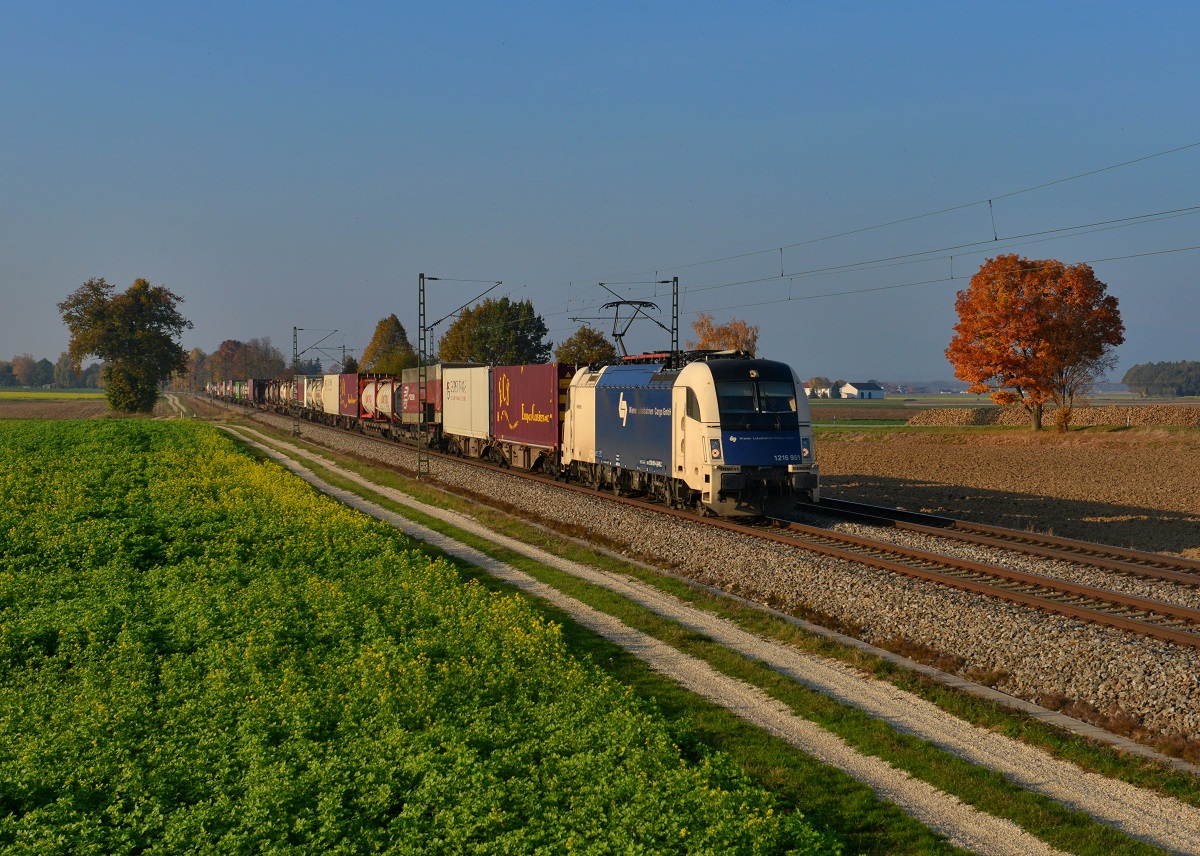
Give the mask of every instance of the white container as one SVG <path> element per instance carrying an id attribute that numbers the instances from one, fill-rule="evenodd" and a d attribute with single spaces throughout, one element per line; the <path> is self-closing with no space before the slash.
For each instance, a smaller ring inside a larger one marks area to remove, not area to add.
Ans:
<path id="1" fill-rule="evenodd" d="M 339 414 L 339 374 L 325 374 L 323 378 L 322 405 L 324 413 L 336 416 Z"/>
<path id="2" fill-rule="evenodd" d="M 491 423 L 491 368 L 484 366 L 469 368 L 442 368 L 442 420 L 444 433 L 461 437 L 484 439 L 488 437 Z"/>

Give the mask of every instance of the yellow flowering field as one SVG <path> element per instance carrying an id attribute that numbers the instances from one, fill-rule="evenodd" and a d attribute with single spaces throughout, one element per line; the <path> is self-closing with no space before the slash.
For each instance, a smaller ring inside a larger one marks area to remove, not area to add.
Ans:
<path id="1" fill-rule="evenodd" d="M 811 853 L 824 844 L 798 815 L 778 813 L 772 795 L 756 788 L 721 754 L 693 764 L 682 759 L 663 722 L 603 673 L 570 657 L 557 630 L 522 601 L 463 581 L 449 564 L 428 558 L 393 529 L 337 504 L 272 464 L 256 460 L 214 429 L 186 422 L 105 420 L 92 422 L 0 422 L 0 852 L 33 854 L 132 853 Z"/>

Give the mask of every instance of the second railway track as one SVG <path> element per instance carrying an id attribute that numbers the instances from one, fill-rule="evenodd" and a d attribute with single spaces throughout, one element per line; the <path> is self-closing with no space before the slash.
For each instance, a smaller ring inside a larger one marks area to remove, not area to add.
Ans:
<path id="1" fill-rule="evenodd" d="M 1089 566 L 1148 579 L 1154 579 L 1200 587 L 1200 561 L 1191 559 L 999 527 L 936 515 L 871 505 L 826 497 L 817 505 L 801 507 L 817 513 L 828 513 L 871 524 L 1019 552 L 1034 556 L 1084 564 Z"/>

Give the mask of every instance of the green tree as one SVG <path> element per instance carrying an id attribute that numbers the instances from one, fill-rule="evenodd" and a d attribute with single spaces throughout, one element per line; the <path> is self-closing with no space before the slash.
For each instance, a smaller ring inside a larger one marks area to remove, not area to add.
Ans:
<path id="1" fill-rule="evenodd" d="M 33 378 L 33 386 L 38 387 L 44 387 L 49 386 L 54 382 L 55 374 L 55 365 L 45 358 L 42 358 L 35 363 Z"/>
<path id="2" fill-rule="evenodd" d="M 0 387 L 10 387 L 18 385 L 15 377 L 12 364 L 6 361 L 0 361 Z"/>
<path id="3" fill-rule="evenodd" d="M 463 310 L 442 338 L 439 347 L 439 358 L 445 362 L 464 361 L 500 365 L 536 364 L 549 362 L 552 351 L 552 343 L 544 341 L 548 331 L 545 322 L 534 310 L 531 300 L 513 302 L 506 297 L 497 300 L 488 298 L 473 308 Z"/>
<path id="4" fill-rule="evenodd" d="M 361 371 L 368 373 L 388 374 L 399 375 L 405 368 L 417 366 L 417 354 L 396 314 L 393 313 L 377 323 L 373 337 L 358 362 Z"/>
<path id="5" fill-rule="evenodd" d="M 587 325 L 583 325 L 570 337 L 557 346 L 554 352 L 555 360 L 561 363 L 575 365 L 585 365 L 615 361 L 618 356 L 616 348 L 602 332 Z"/>
<path id="6" fill-rule="evenodd" d="M 65 389 L 76 388 L 81 385 L 81 377 L 73 368 L 69 353 L 62 352 L 53 369 L 53 382 L 56 387 Z"/>
<path id="7" fill-rule="evenodd" d="M 94 362 L 84 369 L 81 375 L 82 387 L 90 389 L 103 389 L 105 385 L 104 373 L 105 363 Z"/>
<path id="8" fill-rule="evenodd" d="M 74 371 L 79 371 L 83 359 L 91 354 L 102 358 L 106 364 L 102 370 L 108 402 L 111 408 L 124 412 L 150 412 L 157 400 L 159 383 L 187 368 L 187 354 L 175 339 L 193 325 L 178 312 L 177 305 L 184 299 L 163 286 L 153 286 L 145 279 L 137 279 L 127 291 L 119 293 L 102 278 L 91 278 L 57 306 L 71 334 L 68 351 Z"/>
<path id="9" fill-rule="evenodd" d="M 1138 364 L 1130 368 L 1123 377 L 1121 382 L 1129 386 L 1131 390 L 1143 397 L 1150 395 L 1157 396 L 1193 396 L 1200 395 L 1200 362 L 1192 361 L 1180 361 Z"/>

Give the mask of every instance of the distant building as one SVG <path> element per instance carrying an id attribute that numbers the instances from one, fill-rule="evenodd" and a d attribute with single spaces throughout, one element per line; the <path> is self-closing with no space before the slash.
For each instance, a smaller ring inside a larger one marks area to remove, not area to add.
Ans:
<path id="1" fill-rule="evenodd" d="M 849 382 L 841 384 L 840 393 L 842 398 L 851 399 L 882 399 L 884 396 L 884 392 L 881 386 L 872 382 L 868 382 L 854 383 Z"/>

